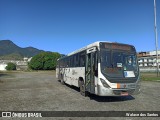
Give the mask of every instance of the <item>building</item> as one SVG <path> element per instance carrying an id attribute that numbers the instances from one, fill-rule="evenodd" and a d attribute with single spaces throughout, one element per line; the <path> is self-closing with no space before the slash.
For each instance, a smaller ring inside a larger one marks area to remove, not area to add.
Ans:
<path id="1" fill-rule="evenodd" d="M 26 58 L 26 57 L 22 60 L 0 60 L 0 71 L 4 71 L 7 69 L 5 69 L 7 65 L 7 63 L 11 62 L 12 63 L 16 64 L 17 70 L 24 70 L 28 69 L 28 62 L 31 62 L 29 61 L 33 58 L 32 57 L 30 58 Z"/>
<path id="2" fill-rule="evenodd" d="M 150 51 L 148 52 L 139 52 L 137 53 L 139 66 L 141 71 L 145 71 L 143 70 L 148 71 L 153 71 L 154 70 L 155 71 L 157 67 L 157 61 L 156 63 L 157 56 L 156 55 L 156 51 Z M 158 63 L 160 67 L 160 51 L 158 51 Z"/>

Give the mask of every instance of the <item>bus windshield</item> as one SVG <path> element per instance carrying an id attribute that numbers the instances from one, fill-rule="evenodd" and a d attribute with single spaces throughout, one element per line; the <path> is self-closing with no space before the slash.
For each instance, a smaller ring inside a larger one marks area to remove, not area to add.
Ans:
<path id="1" fill-rule="evenodd" d="M 133 78 L 137 76 L 138 74 L 137 62 L 136 57 L 136 53 L 134 52 L 128 51 L 124 52 L 126 51 L 117 50 L 101 49 L 100 55 L 101 57 L 101 70 L 104 75 L 111 78 Z"/>

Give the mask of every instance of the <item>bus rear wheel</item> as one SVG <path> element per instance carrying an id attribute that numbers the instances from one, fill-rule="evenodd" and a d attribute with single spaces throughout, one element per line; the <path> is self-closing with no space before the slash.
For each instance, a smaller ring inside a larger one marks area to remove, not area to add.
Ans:
<path id="1" fill-rule="evenodd" d="M 62 85 L 64 85 L 64 81 L 63 76 L 61 73 L 61 77 L 60 81 Z"/>

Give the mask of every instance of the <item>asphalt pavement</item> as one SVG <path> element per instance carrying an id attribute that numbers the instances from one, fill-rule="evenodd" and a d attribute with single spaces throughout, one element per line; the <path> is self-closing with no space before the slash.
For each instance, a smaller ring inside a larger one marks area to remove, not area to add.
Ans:
<path id="1" fill-rule="evenodd" d="M 141 84 L 141 92 L 139 95 L 122 97 L 102 97 L 94 95 L 90 95 L 86 97 L 81 96 L 78 88 L 66 85 L 62 85 L 55 77 L 55 71 L 41 71 L 39 72 L 18 72 L 0 73 L 0 111 L 132 111 L 160 111 L 160 82 L 142 81 Z M 109 117 L 84 117 L 83 120 L 94 119 L 100 119 L 104 120 L 109 119 L 123 119 L 128 120 L 141 119 L 138 117 L 127 117 L 123 118 L 115 117 L 107 118 Z M 65 119 L 70 120 L 78 119 L 80 120 L 83 118 L 77 117 L 56 117 L 54 119 L 61 120 Z M 159 119 L 156 117 L 141 117 L 142 120 Z M 43 119 L 52 119 L 54 118 L 40 118 Z M 23 118 L 18 118 L 21 119 Z"/>

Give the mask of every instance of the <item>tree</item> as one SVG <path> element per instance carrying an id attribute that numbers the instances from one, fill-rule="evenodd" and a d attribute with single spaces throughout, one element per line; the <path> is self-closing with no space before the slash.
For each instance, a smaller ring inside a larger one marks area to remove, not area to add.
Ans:
<path id="1" fill-rule="evenodd" d="M 33 57 L 29 64 L 29 68 L 33 69 L 34 70 L 54 70 L 56 69 L 57 59 L 60 58 L 61 55 L 59 53 L 55 52 L 44 52 L 40 53 Z"/>
<path id="2" fill-rule="evenodd" d="M 16 65 L 15 64 L 10 62 L 10 63 L 7 64 L 6 69 L 7 70 L 16 70 Z"/>

